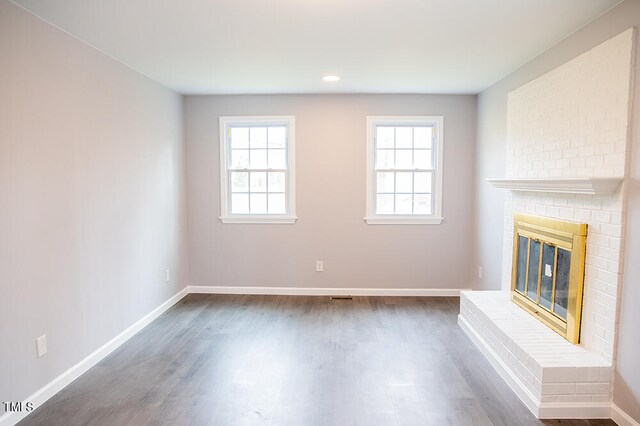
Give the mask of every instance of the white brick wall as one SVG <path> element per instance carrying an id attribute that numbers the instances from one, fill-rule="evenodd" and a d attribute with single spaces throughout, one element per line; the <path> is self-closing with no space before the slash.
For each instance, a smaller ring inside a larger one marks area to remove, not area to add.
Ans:
<path id="1" fill-rule="evenodd" d="M 629 29 L 569 62 L 509 93 L 507 118 L 508 136 L 506 178 L 602 177 L 624 177 L 627 154 L 628 126 L 633 30 Z M 513 214 L 518 212 L 588 223 L 587 251 L 581 341 L 584 348 L 601 355 L 610 362 L 613 358 L 617 316 L 616 307 L 619 294 L 622 257 L 620 240 L 622 233 L 623 190 L 619 190 L 615 195 L 599 196 L 511 192 L 506 195 L 503 267 L 503 288 L 510 287 L 513 240 Z M 582 394 L 591 388 L 575 384 L 572 394 Z"/>
<path id="2" fill-rule="evenodd" d="M 633 30 L 630 29 L 550 72 L 520 87 L 509 94 L 507 115 L 508 125 L 507 177 L 537 178 L 546 177 L 600 177 L 623 176 L 624 172 L 627 135 L 631 52 Z"/>

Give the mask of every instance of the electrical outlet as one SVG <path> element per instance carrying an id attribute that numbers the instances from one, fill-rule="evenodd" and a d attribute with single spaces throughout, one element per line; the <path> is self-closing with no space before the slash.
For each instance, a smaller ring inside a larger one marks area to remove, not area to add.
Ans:
<path id="1" fill-rule="evenodd" d="M 316 271 L 319 272 L 323 272 L 323 261 L 316 261 Z"/>
<path id="2" fill-rule="evenodd" d="M 47 354 L 48 349 L 47 348 L 47 344 L 46 335 L 42 335 L 36 339 L 37 355 L 38 358 L 40 358 Z"/>
<path id="3" fill-rule="evenodd" d="M 480 266 L 478 268 L 478 278 L 482 278 L 483 276 L 483 268 L 484 267 Z"/>
<path id="4" fill-rule="evenodd" d="M 170 269 L 166 269 L 165 273 L 166 275 L 166 282 L 169 283 L 170 281 L 170 277 L 171 273 L 170 275 Z"/>

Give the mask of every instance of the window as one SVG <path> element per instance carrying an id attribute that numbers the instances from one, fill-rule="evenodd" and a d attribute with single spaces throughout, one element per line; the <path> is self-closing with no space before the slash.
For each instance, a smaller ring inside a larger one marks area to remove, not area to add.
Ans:
<path id="1" fill-rule="evenodd" d="M 442 206 L 443 116 L 432 117 L 367 117 L 368 154 L 367 177 L 367 213 L 365 220 L 370 224 L 438 224 L 442 222 L 441 212 Z"/>
<path id="2" fill-rule="evenodd" d="M 221 203 L 221 220 L 225 223 L 294 223 L 296 219 L 295 215 L 294 156 L 294 116 L 283 117 L 220 117 Z"/>

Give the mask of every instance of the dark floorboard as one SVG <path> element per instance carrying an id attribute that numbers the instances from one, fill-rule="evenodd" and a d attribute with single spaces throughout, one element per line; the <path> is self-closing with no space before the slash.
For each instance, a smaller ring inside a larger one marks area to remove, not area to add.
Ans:
<path id="1" fill-rule="evenodd" d="M 611 420 L 537 420 L 519 400 L 457 325 L 459 298 L 357 297 L 352 300 L 332 300 L 327 297 L 189 295 L 110 355 L 22 421 L 21 425 L 364 425 L 565 425 L 616 425 Z"/>

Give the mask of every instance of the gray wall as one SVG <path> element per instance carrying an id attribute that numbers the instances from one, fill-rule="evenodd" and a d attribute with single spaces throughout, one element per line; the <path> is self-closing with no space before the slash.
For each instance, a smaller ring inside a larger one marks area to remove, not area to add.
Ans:
<path id="1" fill-rule="evenodd" d="M 0 401 L 21 401 L 74 365 L 183 288 L 187 282 L 185 256 L 184 152 L 181 97 L 6 1 L 0 2 L 0 212 Z M 36 356 L 35 338 L 43 334 L 48 336 L 49 353 L 39 360 Z M 173 269 L 173 282 L 165 283 L 165 268 Z"/>
<path id="2" fill-rule="evenodd" d="M 476 213 L 478 220 L 475 258 L 484 268 L 484 277 L 478 283 L 478 288 L 499 289 L 501 284 L 502 223 L 504 202 L 504 195 L 485 182 L 485 178 L 504 177 L 506 137 L 506 108 L 508 92 L 570 60 L 602 42 L 633 26 L 640 26 L 640 0 L 627 0 L 480 94 L 478 100 L 478 151 L 476 171 L 477 192 Z M 631 121 L 634 132 L 631 142 L 632 159 L 627 182 L 628 202 L 624 272 L 618 340 L 617 366 L 615 379 L 614 402 L 640 422 L 640 370 L 637 363 L 640 358 L 640 340 L 637 327 L 640 322 L 640 310 L 635 306 L 640 295 L 640 261 L 640 151 L 640 67 L 636 67 L 635 73 L 636 87 L 633 95 L 635 107 Z M 636 39 L 636 62 L 640 57 L 639 44 Z"/>
<path id="3" fill-rule="evenodd" d="M 283 95 L 279 96 L 190 96 L 186 98 L 187 165 L 190 285 L 222 286 L 362 287 L 367 288 L 468 288 L 470 280 L 469 259 L 471 254 L 473 174 L 476 130 L 476 96 L 404 95 Z M 446 221 L 440 225 L 367 225 L 362 221 L 365 214 L 366 115 L 444 115 L 445 126 L 443 214 Z M 218 118 L 222 115 L 294 115 L 296 119 L 296 186 L 298 223 L 292 225 L 220 224 Z M 315 260 L 324 260 L 324 273 L 315 272 Z"/>

